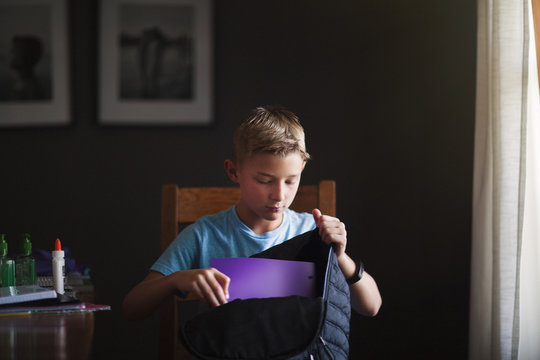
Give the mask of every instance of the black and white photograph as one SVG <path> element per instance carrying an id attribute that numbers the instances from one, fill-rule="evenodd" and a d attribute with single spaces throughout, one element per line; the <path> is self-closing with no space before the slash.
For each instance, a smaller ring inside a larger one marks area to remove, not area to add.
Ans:
<path id="1" fill-rule="evenodd" d="M 66 38 L 65 25 L 67 21 L 65 17 L 65 9 L 62 1 L 4 1 L 0 2 L 0 126 L 12 126 L 37 124 L 44 125 L 65 124 L 68 120 L 67 87 Z"/>
<path id="2" fill-rule="evenodd" d="M 3 5 L 0 14 L 0 102 L 51 100 L 51 59 L 50 18 L 47 11 L 47 6 L 40 4 L 26 6 L 14 5 Z"/>
<path id="3" fill-rule="evenodd" d="M 102 3 L 101 24 L 100 97 L 100 121 L 104 124 L 148 124 L 152 125 L 169 124 L 204 125 L 211 121 L 210 24 L 210 1 L 178 0 L 163 0 L 157 1 L 135 0 L 133 1 L 108 1 Z"/>
<path id="4" fill-rule="evenodd" d="M 194 11 L 192 5 L 158 5 L 134 4 L 121 6 L 120 19 L 121 31 L 119 35 L 120 53 L 119 63 L 120 73 L 120 99 L 124 100 L 135 99 L 176 99 L 191 100 L 193 96 L 193 73 L 194 61 L 192 52 Z"/>

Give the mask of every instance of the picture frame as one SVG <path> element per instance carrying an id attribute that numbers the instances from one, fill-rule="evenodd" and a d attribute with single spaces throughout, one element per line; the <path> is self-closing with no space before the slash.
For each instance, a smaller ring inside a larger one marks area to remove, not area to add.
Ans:
<path id="1" fill-rule="evenodd" d="M 99 123 L 105 125 L 207 125 L 212 122 L 212 63 L 211 0 L 102 0 L 100 9 L 99 82 Z"/>
<path id="2" fill-rule="evenodd" d="M 0 127 L 39 126 L 52 126 L 67 125 L 70 121 L 68 41 L 66 1 L 62 0 L 0 0 Z"/>

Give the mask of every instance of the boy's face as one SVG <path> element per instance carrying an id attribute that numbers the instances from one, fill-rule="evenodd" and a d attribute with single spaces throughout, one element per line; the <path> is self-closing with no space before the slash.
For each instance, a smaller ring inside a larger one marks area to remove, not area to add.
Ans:
<path id="1" fill-rule="evenodd" d="M 299 186 L 301 174 L 306 163 L 301 156 L 295 152 L 284 157 L 268 154 L 257 154 L 244 159 L 240 166 L 227 159 L 225 166 L 230 178 L 241 186 L 241 200 L 237 207 L 238 214 L 242 221 L 256 233 L 262 233 L 270 231 L 278 227 L 281 223 L 284 210 L 288 208 L 294 199 Z"/>

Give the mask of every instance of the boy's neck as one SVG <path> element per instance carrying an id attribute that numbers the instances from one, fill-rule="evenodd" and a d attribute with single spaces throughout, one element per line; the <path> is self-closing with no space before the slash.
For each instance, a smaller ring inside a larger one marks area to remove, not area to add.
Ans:
<path id="1" fill-rule="evenodd" d="M 242 203 L 238 203 L 236 207 L 236 213 L 240 220 L 254 232 L 255 234 L 260 235 L 274 230 L 278 228 L 281 224 L 283 220 L 283 213 L 280 214 L 279 218 L 273 220 L 269 220 L 262 218 L 248 209 Z"/>

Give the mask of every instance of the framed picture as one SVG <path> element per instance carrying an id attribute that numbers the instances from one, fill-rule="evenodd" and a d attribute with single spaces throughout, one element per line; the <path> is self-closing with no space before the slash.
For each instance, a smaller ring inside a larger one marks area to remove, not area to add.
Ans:
<path id="1" fill-rule="evenodd" d="M 68 58 L 66 5 L 64 0 L 0 0 L 0 126 L 63 125 L 69 123 Z"/>
<path id="2" fill-rule="evenodd" d="M 129 125 L 205 125 L 212 122 L 211 0 L 103 0 L 101 4 L 100 41 L 100 53 L 99 118 L 101 124 Z"/>

